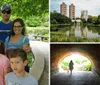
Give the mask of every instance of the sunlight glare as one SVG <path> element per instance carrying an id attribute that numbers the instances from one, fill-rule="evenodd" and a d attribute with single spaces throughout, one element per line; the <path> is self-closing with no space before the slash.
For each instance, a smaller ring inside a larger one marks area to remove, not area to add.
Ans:
<path id="1" fill-rule="evenodd" d="M 62 61 L 66 62 L 70 62 L 70 60 L 72 60 L 74 64 L 74 67 L 73 71 L 76 71 L 82 69 L 82 67 L 86 65 L 87 64 L 92 63 L 87 59 L 89 58 L 87 58 L 82 55 L 74 53 L 75 54 L 72 54 L 68 56 L 65 56 L 67 57 L 62 60 Z M 65 69 L 62 68 L 62 63 L 60 63 L 59 66 L 59 72 L 67 71 L 66 70 L 68 71 L 68 69 L 63 70 Z M 83 60 L 87 60 L 89 62 L 77 64 L 76 61 L 78 61 L 82 62 Z"/>

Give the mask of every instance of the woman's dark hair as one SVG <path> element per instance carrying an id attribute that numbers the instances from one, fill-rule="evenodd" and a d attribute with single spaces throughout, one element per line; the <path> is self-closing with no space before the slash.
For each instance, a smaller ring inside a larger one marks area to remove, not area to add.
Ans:
<path id="1" fill-rule="evenodd" d="M 4 41 L 0 41 L 0 52 L 1 54 L 5 54 L 5 46 L 3 42 Z"/>
<path id="2" fill-rule="evenodd" d="M 14 20 L 12 24 L 11 32 L 11 36 L 15 35 L 13 28 L 15 23 L 15 22 L 19 22 L 23 28 L 22 31 L 22 35 L 23 35 L 27 34 L 25 32 L 25 25 L 23 20 L 19 18 L 18 18 Z"/>

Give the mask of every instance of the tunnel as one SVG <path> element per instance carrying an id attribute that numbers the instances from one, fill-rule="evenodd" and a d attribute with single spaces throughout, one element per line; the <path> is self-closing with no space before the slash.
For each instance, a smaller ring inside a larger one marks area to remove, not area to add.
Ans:
<path id="1" fill-rule="evenodd" d="M 58 67 L 59 64 L 65 57 L 70 55 L 74 53 L 77 53 L 86 57 L 91 61 L 92 65 L 92 70 L 91 68 L 92 72 L 93 72 L 100 76 L 100 45 L 98 44 L 51 44 L 51 49 L 50 50 L 51 54 L 50 52 L 51 56 L 50 54 L 51 66 L 50 64 L 51 68 L 51 75 L 54 74 L 56 74 L 57 73 L 59 68 Z"/>
<path id="2" fill-rule="evenodd" d="M 83 53 L 77 52 L 72 52 L 64 56 L 64 58 L 62 58 L 58 64 L 59 70 L 59 72 L 70 72 L 70 69 L 68 69 L 72 66 L 73 66 L 72 72 L 73 71 L 91 71 L 92 69 L 92 63 L 90 59 L 85 55 L 85 56 L 81 54 Z M 72 61 L 72 65 L 71 64 L 69 68 L 69 65 L 70 61 Z"/>

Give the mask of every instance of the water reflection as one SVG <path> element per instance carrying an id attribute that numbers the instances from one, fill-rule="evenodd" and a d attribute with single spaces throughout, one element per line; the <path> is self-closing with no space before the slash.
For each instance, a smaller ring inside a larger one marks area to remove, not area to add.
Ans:
<path id="1" fill-rule="evenodd" d="M 86 25 L 80 25 L 80 23 L 76 23 L 78 24 L 74 24 L 73 26 L 68 26 L 60 27 L 59 26 L 58 31 L 62 32 L 66 32 L 66 36 L 75 37 L 88 38 L 99 38 L 100 36 L 100 27 L 91 27 L 93 26 L 89 27 Z"/>

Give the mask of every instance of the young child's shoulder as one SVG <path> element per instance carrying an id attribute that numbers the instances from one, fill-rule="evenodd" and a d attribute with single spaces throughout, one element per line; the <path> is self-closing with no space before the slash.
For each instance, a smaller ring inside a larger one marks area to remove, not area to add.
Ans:
<path id="1" fill-rule="evenodd" d="M 32 77 L 35 81 L 36 80 L 35 77 L 33 77 L 29 72 L 28 74 L 28 78 L 32 79 Z"/>
<path id="2" fill-rule="evenodd" d="M 14 76 L 14 73 L 12 72 L 8 73 L 4 76 L 7 78 Z"/>
<path id="3" fill-rule="evenodd" d="M 21 79 L 19 81 L 19 82 L 24 85 L 24 84 L 31 85 L 38 85 L 38 81 L 30 74 L 28 73 L 27 77 L 25 78 L 24 76 L 23 78 L 17 77 L 15 76 L 14 72 L 9 72 L 11 73 L 6 74 L 5 79 L 7 81 L 14 81 L 12 80 L 17 81 L 18 79 L 17 78 Z"/>
<path id="4" fill-rule="evenodd" d="M 33 83 L 35 84 L 33 85 L 38 85 L 38 81 L 34 78 L 36 77 L 34 77 L 30 74 L 28 72 L 28 78 L 27 76 L 28 80 L 29 80 Z"/>

